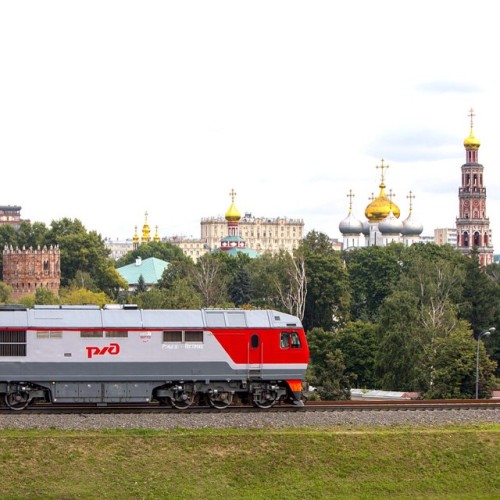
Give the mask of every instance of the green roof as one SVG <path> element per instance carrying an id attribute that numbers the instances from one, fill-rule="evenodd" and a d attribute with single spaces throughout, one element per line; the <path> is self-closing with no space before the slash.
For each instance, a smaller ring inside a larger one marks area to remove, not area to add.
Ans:
<path id="1" fill-rule="evenodd" d="M 168 262 L 153 257 L 142 260 L 138 258 L 135 263 L 130 264 L 117 269 L 118 273 L 126 280 L 129 285 L 134 285 L 138 284 L 139 277 L 142 275 L 146 285 L 153 285 L 157 283 L 161 277 L 164 271 L 169 266 Z"/>

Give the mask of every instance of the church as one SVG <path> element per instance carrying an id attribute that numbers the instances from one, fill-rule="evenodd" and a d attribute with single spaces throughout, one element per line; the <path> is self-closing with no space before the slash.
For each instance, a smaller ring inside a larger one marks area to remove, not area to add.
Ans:
<path id="1" fill-rule="evenodd" d="M 349 201 L 349 211 L 347 217 L 339 223 L 339 229 L 343 237 L 343 250 L 369 246 L 386 246 L 393 242 L 402 243 L 407 246 L 419 241 L 423 229 L 423 225 L 413 219 L 412 210 L 414 196 L 410 190 L 407 197 L 409 201 L 409 214 L 404 221 L 400 220 L 401 210 L 393 200 L 392 188 L 386 195 L 385 175 L 388 167 L 382 158 L 381 165 L 377 166 L 381 171 L 381 181 L 379 185 L 379 197 L 373 198 L 365 210 L 365 221 L 360 221 L 354 216 L 352 210 L 352 200 L 354 195 L 351 189 L 348 195 Z"/>

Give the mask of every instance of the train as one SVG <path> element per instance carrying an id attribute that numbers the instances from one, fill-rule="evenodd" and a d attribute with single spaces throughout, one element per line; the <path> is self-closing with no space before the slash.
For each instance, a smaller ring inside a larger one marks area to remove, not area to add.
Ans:
<path id="1" fill-rule="evenodd" d="M 149 403 L 183 409 L 198 405 L 208 405 L 219 410 L 240 403 L 266 409 L 280 402 L 303 406 L 303 385 L 309 360 L 309 350 L 304 329 L 298 317 L 274 310 L 242 309 L 156 310 L 138 308 L 135 304 L 102 306 L 72 305 L 23 307 L 17 306 L 0 306 L 0 403 L 13 410 L 22 410 L 30 405 L 42 402 L 50 405 L 79 403 L 100 406 L 119 404 Z"/>

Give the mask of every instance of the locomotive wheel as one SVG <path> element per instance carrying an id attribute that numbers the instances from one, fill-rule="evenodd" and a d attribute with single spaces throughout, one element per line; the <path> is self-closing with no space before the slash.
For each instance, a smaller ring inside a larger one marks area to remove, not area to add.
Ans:
<path id="1" fill-rule="evenodd" d="M 260 408 L 265 409 L 271 408 L 274 404 L 276 402 L 277 396 L 276 392 L 272 391 L 265 391 L 260 393 L 252 395 L 252 402 L 253 406 Z"/>
<path id="2" fill-rule="evenodd" d="M 195 398 L 195 393 L 189 392 L 182 392 L 177 394 L 172 398 L 170 400 L 172 406 L 177 409 L 186 409 L 190 407 L 193 403 Z"/>
<path id="3" fill-rule="evenodd" d="M 232 402 L 233 398 L 233 394 L 230 392 L 220 392 L 215 394 L 208 394 L 208 398 L 210 406 L 217 409 L 224 409 L 228 407 Z"/>
<path id="4" fill-rule="evenodd" d="M 6 406 L 13 410 L 19 411 L 24 409 L 28 406 L 29 402 L 29 394 L 26 392 L 16 392 L 14 393 L 9 393 L 5 394 L 5 398 L 4 398 Z"/>

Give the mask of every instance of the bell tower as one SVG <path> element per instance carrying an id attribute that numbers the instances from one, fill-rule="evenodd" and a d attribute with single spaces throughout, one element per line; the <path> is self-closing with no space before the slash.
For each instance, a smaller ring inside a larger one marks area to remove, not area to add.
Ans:
<path id="1" fill-rule="evenodd" d="M 459 190 L 459 215 L 456 220 L 457 238 L 457 247 L 463 254 L 469 254 L 473 248 L 478 251 L 481 266 L 487 266 L 493 262 L 493 249 L 489 219 L 486 214 L 486 191 L 483 174 L 484 167 L 478 161 L 478 150 L 481 142 L 473 135 L 474 115 L 472 108 L 469 113 L 470 119 L 470 135 L 463 141 L 466 152 L 466 161 L 461 168 L 461 186 Z"/>

